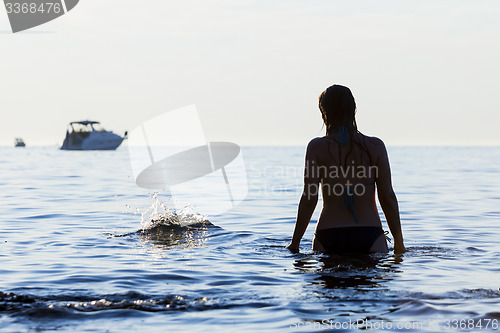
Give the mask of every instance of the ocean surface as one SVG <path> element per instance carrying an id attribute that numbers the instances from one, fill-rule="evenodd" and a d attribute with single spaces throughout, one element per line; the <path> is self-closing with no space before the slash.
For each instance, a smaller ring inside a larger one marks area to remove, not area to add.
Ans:
<path id="1" fill-rule="evenodd" d="M 358 257 L 328 256 L 311 251 L 313 233 L 321 201 L 301 244 L 301 253 L 293 254 L 284 248 L 290 242 L 302 183 L 304 147 L 243 147 L 242 152 L 247 172 L 249 192 L 243 203 L 220 215 L 212 217 L 196 211 L 196 203 L 182 210 L 171 210 L 167 193 L 143 189 L 134 184 L 126 145 L 115 151 L 61 151 L 54 147 L 0 147 L 0 332 L 45 331 L 100 332 L 144 331 L 151 332 L 183 331 L 258 332 L 354 331 L 364 329 L 371 331 L 499 331 L 500 316 L 500 147 L 389 147 L 394 186 L 399 202 L 407 252 L 399 257 L 392 253 Z"/>

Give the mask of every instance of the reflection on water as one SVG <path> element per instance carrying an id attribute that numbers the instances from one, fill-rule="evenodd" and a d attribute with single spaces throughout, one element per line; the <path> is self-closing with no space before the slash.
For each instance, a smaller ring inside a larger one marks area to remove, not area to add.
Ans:
<path id="1" fill-rule="evenodd" d="M 46 318 L 50 317 L 59 318 L 78 318 L 77 313 L 82 312 L 90 313 L 111 310 L 135 310 L 147 312 L 182 311 L 189 309 L 206 309 L 207 298 L 188 299 L 184 296 L 176 295 L 147 295 L 134 292 L 123 294 L 102 295 L 94 296 L 54 295 L 43 296 L 45 297 L 0 292 L 0 313 L 9 313 L 18 316 L 26 316 L 32 318 Z"/>
<path id="2" fill-rule="evenodd" d="M 220 229 L 207 221 L 205 222 L 199 222 L 183 226 L 169 221 L 153 221 L 154 227 L 147 229 L 142 229 L 134 232 L 122 234 L 110 234 L 110 237 L 131 237 L 138 236 L 139 240 L 147 244 L 152 245 L 158 250 L 167 250 L 180 247 L 180 248 L 184 249 L 202 246 L 210 235 L 213 233 L 209 230 Z"/>
<path id="3" fill-rule="evenodd" d="M 358 255 L 354 256 L 338 255 L 321 255 L 317 257 L 308 257 L 299 259 L 294 262 L 294 267 L 299 270 L 305 273 L 313 273 L 314 277 L 311 284 L 316 286 L 320 286 L 327 289 L 357 288 L 354 290 L 364 290 L 368 287 L 378 288 L 383 287 L 381 283 L 393 279 L 397 273 L 403 273 L 399 266 L 403 261 L 403 255 L 387 254 L 373 254 L 369 255 Z"/>
<path id="4" fill-rule="evenodd" d="M 326 256 L 319 259 L 323 264 L 323 271 L 319 277 L 315 279 L 317 283 L 327 289 L 346 288 L 358 288 L 362 287 L 365 291 L 367 287 L 376 288 L 380 288 L 384 286 L 380 283 L 393 279 L 397 272 L 401 272 L 398 268 L 403 259 L 401 255 L 394 255 L 381 254 L 377 255 L 367 255 L 352 257 L 354 256 Z"/>
<path id="5" fill-rule="evenodd" d="M 173 247 L 182 246 L 182 248 L 189 248 L 201 246 L 206 240 L 210 233 L 209 229 L 216 227 L 209 223 L 200 223 L 198 224 L 190 225 L 184 227 L 180 226 L 164 225 L 160 224 L 153 228 L 139 231 L 141 241 L 151 244 L 160 249 L 167 250 Z"/>

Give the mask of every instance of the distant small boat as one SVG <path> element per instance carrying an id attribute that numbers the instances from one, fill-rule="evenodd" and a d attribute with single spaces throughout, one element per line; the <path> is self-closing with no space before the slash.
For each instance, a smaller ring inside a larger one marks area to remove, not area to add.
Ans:
<path id="1" fill-rule="evenodd" d="M 63 144 L 59 149 L 66 150 L 115 150 L 122 142 L 124 138 L 110 131 L 106 131 L 97 121 L 90 121 L 82 121 L 72 122 L 69 124 Z"/>
<path id="2" fill-rule="evenodd" d="M 15 138 L 14 145 L 16 147 L 25 147 L 26 145 L 22 138 Z"/>

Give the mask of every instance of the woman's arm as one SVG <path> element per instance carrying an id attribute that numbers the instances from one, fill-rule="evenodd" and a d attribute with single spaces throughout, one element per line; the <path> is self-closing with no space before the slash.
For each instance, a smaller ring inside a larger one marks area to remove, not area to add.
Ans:
<path id="1" fill-rule="evenodd" d="M 298 208 L 297 218 L 293 235 L 292 242 L 286 247 L 291 251 L 295 253 L 299 252 L 299 248 L 300 242 L 307 228 L 317 203 L 317 195 L 311 198 L 304 192 L 300 200 Z"/>
<path id="2" fill-rule="evenodd" d="M 377 186 L 378 198 L 390 230 L 394 238 L 394 253 L 402 253 L 406 251 L 404 245 L 399 212 L 398 202 L 392 186 L 390 166 L 386 148 L 382 141 L 380 141 L 380 152 L 377 163 L 377 176 L 376 180 Z"/>
<path id="3" fill-rule="evenodd" d="M 307 228 L 317 203 L 320 186 L 317 163 L 315 156 L 315 148 L 314 140 L 312 140 L 307 147 L 304 174 L 304 188 L 298 207 L 297 218 L 293 235 L 292 242 L 286 247 L 294 253 L 299 252 L 299 248 L 300 242 Z"/>

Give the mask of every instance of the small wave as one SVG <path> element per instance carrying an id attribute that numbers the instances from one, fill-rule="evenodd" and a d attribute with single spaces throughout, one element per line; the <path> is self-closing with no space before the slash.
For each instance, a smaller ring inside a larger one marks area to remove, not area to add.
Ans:
<path id="1" fill-rule="evenodd" d="M 151 312 L 179 310 L 184 310 L 189 307 L 193 307 L 200 306 L 209 300 L 205 297 L 192 300 L 187 299 L 185 296 L 176 295 L 158 296 L 149 296 L 133 292 L 120 295 L 106 295 L 93 297 L 87 296 L 64 296 L 58 295 L 43 297 L 39 297 L 27 295 L 19 295 L 12 293 L 6 293 L 0 292 L 0 313 L 35 316 L 42 314 L 46 315 L 55 314 L 62 314 L 70 312 L 93 312 L 109 310 L 118 310 L 131 309 L 140 311 Z"/>
<path id="2" fill-rule="evenodd" d="M 210 298 L 204 296 L 192 297 L 181 295 L 147 295 L 131 291 L 124 294 L 117 294 L 94 296 L 56 295 L 42 296 L 22 295 L 0 292 L 0 314 L 6 314 L 14 316 L 25 316 L 33 318 L 64 318 L 71 319 L 81 313 L 102 313 L 108 311 L 113 311 L 113 317 L 120 316 L 129 317 L 131 312 L 124 312 L 120 314 L 119 310 L 132 310 L 138 312 L 154 312 L 197 311 L 243 307 L 258 308 L 271 306 L 275 304 L 241 299 L 225 300 Z"/>
<path id="3" fill-rule="evenodd" d="M 448 248 L 437 246 L 410 246 L 405 248 L 407 250 L 404 254 L 405 257 L 425 257 L 429 256 L 439 258 L 458 257 L 464 254 L 464 251 L 459 249 L 453 248 Z"/>
<path id="4" fill-rule="evenodd" d="M 422 292 L 408 292 L 406 293 L 401 291 L 399 295 L 402 298 L 416 299 L 425 300 L 458 300 L 462 301 L 467 300 L 475 300 L 500 299 L 500 291 L 498 290 L 480 288 L 482 289 L 461 289 L 453 291 L 443 292 L 445 293 L 430 294 Z"/>
<path id="5" fill-rule="evenodd" d="M 481 299 L 496 298 L 500 298 L 500 290 L 486 289 L 463 289 L 458 292 L 458 297 L 462 297 L 466 299 Z"/>
<path id="6" fill-rule="evenodd" d="M 485 318 L 496 319 L 500 319 L 500 312 L 490 312 L 485 315 Z"/>

